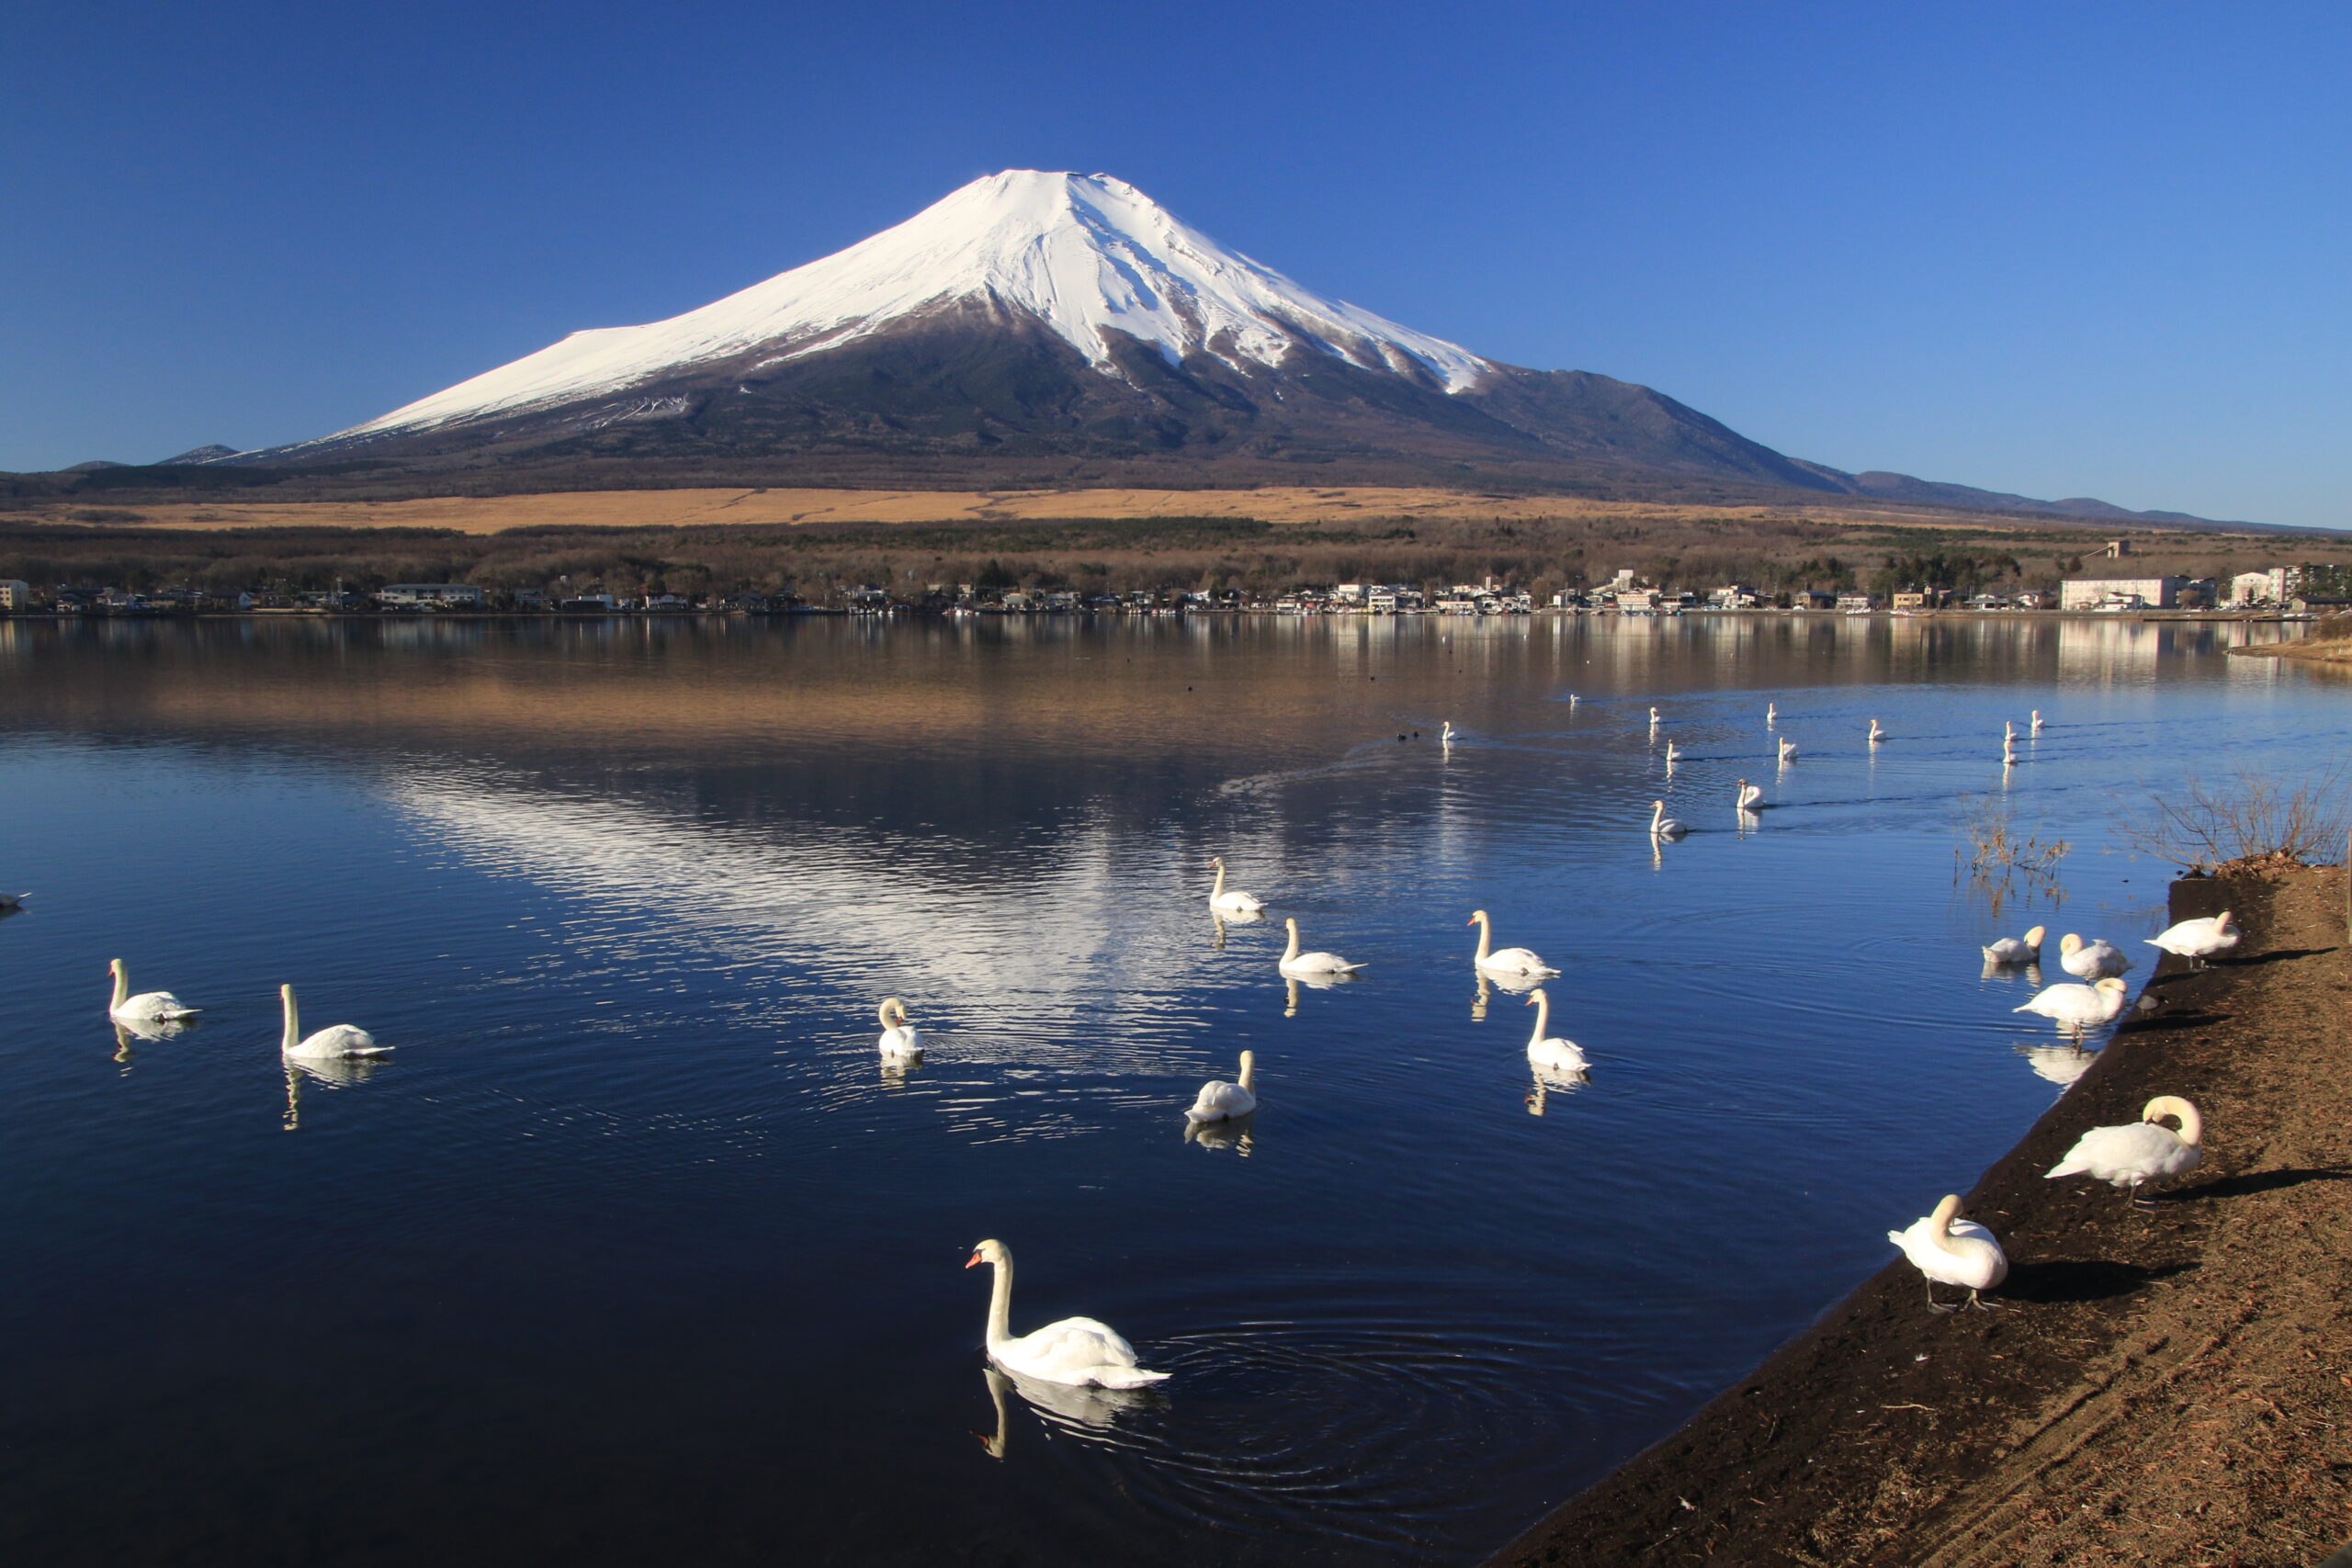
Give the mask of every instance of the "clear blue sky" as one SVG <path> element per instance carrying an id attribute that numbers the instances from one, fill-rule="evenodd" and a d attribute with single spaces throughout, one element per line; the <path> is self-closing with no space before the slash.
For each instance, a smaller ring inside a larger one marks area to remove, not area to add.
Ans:
<path id="1" fill-rule="evenodd" d="M 1999 489 L 2307 525 L 2352 524 L 2352 6 L 2310 5 L 1721 3 L 1012 5 L 868 0 L 859 6 L 447 3 L 379 6 L 5 1 L 0 117 L 0 468 L 157 458 L 206 441 L 252 446 L 325 434 L 585 328 L 666 317 L 855 241 L 985 172 L 1021 165 L 1118 174 L 1216 237 L 1314 286 L 1509 362 L 1596 370 L 1653 385 L 1782 450 L 1849 468 L 1884 468 Z"/>

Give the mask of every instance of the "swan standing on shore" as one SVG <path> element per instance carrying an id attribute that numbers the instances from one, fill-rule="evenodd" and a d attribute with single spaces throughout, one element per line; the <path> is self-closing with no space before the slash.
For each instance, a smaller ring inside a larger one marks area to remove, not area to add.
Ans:
<path id="1" fill-rule="evenodd" d="M 2094 1128 L 2083 1134 L 2058 1165 L 2045 1174 L 2048 1180 L 2086 1174 L 2123 1190 L 2134 1206 L 2140 1205 L 2139 1189 L 2143 1183 L 2184 1175 L 2201 1162 L 2201 1116 L 2193 1103 L 2175 1096 L 2159 1096 L 2146 1102 L 2141 1122 L 2126 1125 Z M 2177 1133 L 2160 1124 L 2165 1116 L 2176 1117 L 2181 1124 Z"/>
<path id="2" fill-rule="evenodd" d="M 2075 933 L 2069 933 L 2061 939 L 2061 966 L 2068 973 L 2086 981 L 2123 975 L 2131 968 L 2131 960 L 2118 948 L 2102 939 L 2086 941 Z"/>
<path id="3" fill-rule="evenodd" d="M 1737 809 L 1744 812 L 1754 812 L 1766 808 L 1767 803 L 1762 789 L 1743 778 L 1736 782 L 1736 804 Z"/>
<path id="4" fill-rule="evenodd" d="M 1225 885 L 1226 865 L 1220 856 L 1211 862 L 1216 874 L 1209 901 L 1213 910 L 1222 914 L 1243 915 L 1257 915 L 1263 909 L 1263 903 L 1252 895 L 1238 889 L 1227 890 Z"/>
<path id="5" fill-rule="evenodd" d="M 1917 1220 L 1904 1231 L 1887 1233 L 1887 1236 L 1925 1276 L 1929 1309 L 1938 1313 L 1950 1313 L 1962 1306 L 1989 1311 L 1977 1293 L 1998 1285 L 2008 1273 L 2007 1259 L 1992 1232 L 1975 1222 L 1957 1218 L 1962 1201 L 1957 1194 L 1944 1196 L 1931 1214 Z M 1933 1287 L 1939 1281 L 1968 1290 L 1966 1303 L 1940 1303 L 1936 1301 Z"/>
<path id="6" fill-rule="evenodd" d="M 1186 1116 L 1193 1122 L 1215 1122 L 1250 1116 L 1259 1106 L 1254 1091 L 1254 1053 L 1247 1050 L 1240 1052 L 1237 1081 L 1212 1080 L 1203 1087 Z"/>
<path id="7" fill-rule="evenodd" d="M 124 960 L 117 958 L 110 961 L 109 968 L 113 982 L 112 998 L 108 1009 L 109 1016 L 119 1021 L 134 1023 L 171 1022 L 192 1018 L 203 1010 L 186 1005 L 167 990 L 130 995 Z"/>
<path id="8" fill-rule="evenodd" d="M 2013 1012 L 2032 1012 L 2049 1018 L 2068 1031 L 2079 1041 L 2087 1029 L 2112 1021 L 2121 1013 L 2126 1002 L 2126 986 L 2121 979 L 2110 976 L 2087 985 L 2064 983 L 2048 987 Z"/>
<path id="9" fill-rule="evenodd" d="M 1298 925 L 1295 918 L 1285 919 L 1288 940 L 1286 950 L 1278 963 L 1278 969 L 1283 974 L 1305 976 L 1349 975 L 1364 966 L 1327 952 L 1302 953 Z"/>
<path id="10" fill-rule="evenodd" d="M 879 1005 L 876 1015 L 884 1028 L 877 1041 L 877 1047 L 883 1058 L 903 1062 L 918 1060 L 923 1055 L 924 1047 L 922 1033 L 908 1021 L 908 1015 L 899 998 L 887 998 Z"/>
<path id="11" fill-rule="evenodd" d="M 1533 1030 L 1525 1051 L 1531 1066 L 1541 1071 L 1580 1074 L 1588 1070 L 1589 1062 L 1581 1048 L 1569 1040 L 1549 1036 L 1549 1004 L 1546 991 L 1539 987 L 1530 995 L 1526 1005 L 1535 1006 L 1538 1010 Z"/>
<path id="12" fill-rule="evenodd" d="M 332 1025 L 305 1038 L 301 1037 L 295 988 L 290 984 L 280 986 L 284 1022 L 281 1049 L 284 1057 L 324 1061 L 351 1057 L 372 1057 L 388 1054 L 392 1047 L 379 1045 L 368 1032 L 347 1024 Z"/>
<path id="13" fill-rule="evenodd" d="M 2003 937 L 1981 949 L 1986 962 L 1997 964 L 2030 963 L 2038 961 L 2040 950 L 2046 934 L 2046 927 L 2038 925 L 2026 931 L 2022 937 Z"/>
<path id="14" fill-rule="evenodd" d="M 2165 952 L 2195 960 L 2201 967 L 2211 959 L 2233 950 L 2242 940 L 2243 931 L 2232 922 L 2230 911 L 2225 910 L 2215 916 L 2178 922 L 2154 938 L 2145 941 Z"/>
<path id="15" fill-rule="evenodd" d="M 1092 1385 L 1114 1389 L 1138 1388 L 1165 1380 L 1170 1374 L 1142 1368 L 1131 1345 L 1105 1324 L 1087 1317 L 1066 1318 L 1015 1339 L 1008 1334 L 1009 1308 L 1012 1274 L 1012 1257 L 1003 1243 L 991 1239 L 979 1242 L 965 1268 L 989 1263 L 995 1270 L 986 1329 L 986 1349 L 990 1359 L 1015 1375 L 1069 1386 Z"/>
<path id="16" fill-rule="evenodd" d="M 1794 760 L 1799 754 L 1799 750 L 1793 741 L 1783 737 L 1779 742 L 1778 752 L 1778 761 L 1784 765 Z"/>
<path id="17" fill-rule="evenodd" d="M 1688 834 L 1688 828 L 1679 820 L 1666 816 L 1663 800 L 1654 800 L 1653 817 L 1648 826 L 1648 831 L 1652 840 L 1677 840 Z"/>
<path id="18" fill-rule="evenodd" d="M 1490 951 L 1491 923 L 1487 911 L 1481 909 L 1474 912 L 1465 923 L 1479 927 L 1478 947 L 1473 960 L 1476 968 L 1505 976 L 1551 976 L 1561 973 L 1558 969 L 1549 965 L 1535 953 L 1523 947 L 1510 947 Z"/>

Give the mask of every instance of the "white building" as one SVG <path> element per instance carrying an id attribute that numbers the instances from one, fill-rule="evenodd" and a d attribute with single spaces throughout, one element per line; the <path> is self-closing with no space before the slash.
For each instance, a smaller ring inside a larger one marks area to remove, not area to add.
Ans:
<path id="1" fill-rule="evenodd" d="M 431 605 L 481 607 L 486 604 L 485 591 L 479 586 L 457 583 L 410 584 L 389 584 L 376 592 L 375 597 L 379 604 L 389 606 L 410 607 Z"/>
<path id="2" fill-rule="evenodd" d="M 0 611 L 17 612 L 28 610 L 32 607 L 32 590 L 28 582 L 17 580 L 0 581 Z"/>
<path id="3" fill-rule="evenodd" d="M 2060 609 L 2067 610 L 2132 609 L 2169 607 L 2177 604 L 2187 580 L 2179 577 L 2154 577 L 2151 578 L 2087 578 L 2064 581 L 2062 585 Z"/>
<path id="4" fill-rule="evenodd" d="M 2230 581 L 2227 600 L 2231 604 L 2246 606 L 2261 604 L 2284 605 L 2301 586 L 2301 571 L 2296 568 L 2279 567 L 2265 570 L 2236 574 Z"/>

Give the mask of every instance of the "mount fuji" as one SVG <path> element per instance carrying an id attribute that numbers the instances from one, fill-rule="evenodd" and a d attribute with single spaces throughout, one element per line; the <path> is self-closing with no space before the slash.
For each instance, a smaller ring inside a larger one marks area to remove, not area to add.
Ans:
<path id="1" fill-rule="evenodd" d="M 1781 455 L 1652 389 L 1590 373 L 1530 370 L 1494 360 L 1311 289 L 1188 226 L 1129 184 L 1104 175 L 1011 170 L 978 179 L 892 229 L 683 315 L 643 325 L 591 329 L 334 434 L 225 460 L 270 467 L 466 471 L 469 487 L 518 490 L 694 482 L 996 486 L 1113 482 L 1186 487 L 1346 482 L 1479 483 L 1709 498 L 1769 490 L 1847 491 L 1845 476 Z"/>
<path id="2" fill-rule="evenodd" d="M 1129 184 L 1108 175 L 1012 169 L 975 180 L 892 229 L 684 314 L 643 325 L 591 329 L 342 432 L 285 447 L 181 459 L 311 471 L 334 487 L 528 491 L 707 484 L 1008 489 L 1110 485 L 1209 488 L 1313 484 L 1414 484 L 1696 502 L 1792 501 L 1829 492 L 1949 508 L 2189 522 L 2182 513 L 2134 513 L 2091 500 L 2049 502 L 1872 471 L 1857 475 L 1784 456 L 1651 389 L 1583 371 L 1535 371 L 1484 356 L 1314 290 L 1191 228 Z"/>

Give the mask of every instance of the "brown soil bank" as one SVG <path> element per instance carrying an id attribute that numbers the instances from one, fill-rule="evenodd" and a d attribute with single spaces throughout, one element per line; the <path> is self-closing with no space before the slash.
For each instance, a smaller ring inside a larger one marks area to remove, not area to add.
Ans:
<path id="1" fill-rule="evenodd" d="M 1967 1211 L 2002 1236 L 2013 1264 L 2000 1312 L 1930 1316 L 1917 1274 L 1899 1260 L 1678 1432 L 1555 1513 L 1493 1560 L 1498 1567 L 1695 1563 L 1858 1568 L 2065 1568 L 2110 1563 L 2312 1568 L 2352 1538 L 2352 955 L 2346 955 L 2344 870 L 2177 883 L 2175 919 L 2233 909 L 2249 933 L 2231 964 L 2198 974 L 2168 956 L 2112 1044 L 1970 1195 Z M 2206 1163 L 2143 1214 L 2103 1186 L 2042 1178 L 2085 1128 L 2129 1122 L 2158 1092 L 2189 1097 L 2206 1115 Z"/>

